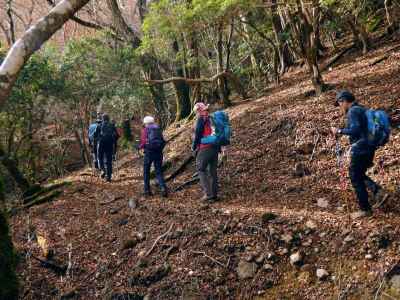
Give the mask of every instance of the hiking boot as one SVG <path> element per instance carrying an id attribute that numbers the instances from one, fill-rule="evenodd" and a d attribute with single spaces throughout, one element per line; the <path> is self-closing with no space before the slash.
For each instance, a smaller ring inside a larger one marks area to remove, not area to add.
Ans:
<path id="1" fill-rule="evenodd" d="M 106 176 L 106 173 L 104 172 L 101 173 L 101 177 L 103 180 Z"/>
<path id="2" fill-rule="evenodd" d="M 144 197 L 148 198 L 153 196 L 152 192 L 148 191 L 145 191 L 143 194 Z"/>
<path id="3" fill-rule="evenodd" d="M 355 220 L 358 219 L 371 217 L 373 215 L 372 210 L 359 210 L 351 214 L 351 218 Z"/>
<path id="4" fill-rule="evenodd" d="M 208 196 L 206 195 L 202 197 L 201 200 L 201 201 L 205 202 L 212 203 L 216 201 L 217 201 L 218 198 L 216 197 Z"/>
<path id="5" fill-rule="evenodd" d="M 109 183 L 112 181 L 111 178 L 107 177 L 106 180 L 106 182 L 110 182 Z"/>
<path id="6" fill-rule="evenodd" d="M 164 190 L 161 190 L 161 194 L 163 198 L 167 198 L 168 196 L 168 191 L 166 189 L 162 189 Z"/>

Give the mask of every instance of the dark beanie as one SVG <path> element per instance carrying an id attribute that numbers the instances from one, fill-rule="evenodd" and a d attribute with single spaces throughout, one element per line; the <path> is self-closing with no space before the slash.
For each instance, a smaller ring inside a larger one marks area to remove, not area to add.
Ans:
<path id="1" fill-rule="evenodd" d="M 350 102 L 354 102 L 355 100 L 355 99 L 354 95 L 350 92 L 346 90 L 342 90 L 337 93 L 336 96 L 335 106 L 338 106 L 339 104 L 339 102 L 345 101 Z"/>

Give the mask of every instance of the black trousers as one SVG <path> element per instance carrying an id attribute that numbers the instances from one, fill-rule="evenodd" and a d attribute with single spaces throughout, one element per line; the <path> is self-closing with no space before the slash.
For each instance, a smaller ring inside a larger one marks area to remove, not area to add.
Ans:
<path id="1" fill-rule="evenodd" d="M 371 206 L 368 200 L 368 196 L 367 187 L 371 192 L 376 193 L 380 187 L 373 180 L 366 175 L 368 169 L 373 166 L 373 161 L 375 152 L 371 152 L 369 153 L 360 155 L 358 154 L 352 154 L 351 161 L 349 171 L 349 175 L 359 203 L 360 209 L 366 211 L 371 210 Z"/>
<path id="2" fill-rule="evenodd" d="M 99 142 L 98 146 L 98 150 L 97 154 L 98 158 L 98 163 L 99 167 L 106 175 L 107 179 L 111 179 L 112 175 L 112 169 L 113 149 L 113 143 L 107 143 Z"/>

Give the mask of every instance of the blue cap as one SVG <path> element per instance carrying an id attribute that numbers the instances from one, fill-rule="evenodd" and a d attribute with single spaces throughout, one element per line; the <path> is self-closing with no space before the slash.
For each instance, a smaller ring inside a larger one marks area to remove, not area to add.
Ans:
<path id="1" fill-rule="evenodd" d="M 350 92 L 346 90 L 342 90 L 337 93 L 336 96 L 335 106 L 338 106 L 340 102 L 346 101 L 349 102 L 354 102 L 355 100 L 355 99 L 354 95 Z"/>

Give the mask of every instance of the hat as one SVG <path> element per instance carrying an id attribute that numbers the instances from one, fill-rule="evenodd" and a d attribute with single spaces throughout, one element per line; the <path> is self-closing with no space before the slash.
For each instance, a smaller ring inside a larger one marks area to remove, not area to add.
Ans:
<path id="1" fill-rule="evenodd" d="M 209 105 L 207 105 L 202 102 L 199 102 L 195 104 L 194 107 L 194 111 L 196 112 L 201 111 L 199 112 L 203 111 L 207 111 L 209 107 Z"/>
<path id="2" fill-rule="evenodd" d="M 355 100 L 355 99 L 354 95 L 350 92 L 346 90 L 342 90 L 337 93 L 336 96 L 335 106 L 338 106 L 340 102 L 346 101 L 349 102 L 354 102 Z"/>
<path id="3" fill-rule="evenodd" d="M 143 119 L 143 123 L 146 125 L 151 124 L 155 122 L 154 118 L 151 116 L 147 116 Z"/>

